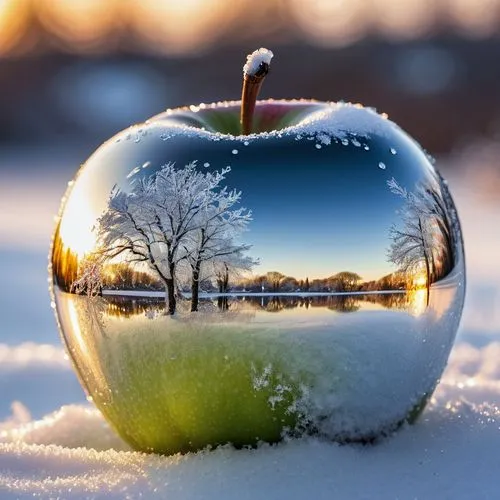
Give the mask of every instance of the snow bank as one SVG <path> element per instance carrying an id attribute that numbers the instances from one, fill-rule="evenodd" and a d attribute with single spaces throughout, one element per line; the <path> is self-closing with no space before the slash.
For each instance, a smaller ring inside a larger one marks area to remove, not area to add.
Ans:
<path id="1" fill-rule="evenodd" d="M 82 405 L 65 407 L 39 420 L 32 420 L 27 408 L 17 401 L 13 407 L 12 416 L 0 425 L 0 498 L 61 498 L 66 499 L 97 498 L 243 498 L 408 498 L 492 498 L 496 496 L 497 452 L 500 442 L 500 380 L 497 364 L 500 342 L 491 342 L 482 348 L 462 342 L 455 347 L 446 373 L 431 404 L 415 426 L 405 428 L 374 446 L 341 446 L 317 439 L 292 441 L 273 447 L 264 445 L 255 450 L 235 450 L 229 447 L 182 456 L 162 457 L 126 452 L 126 447 L 113 433 L 96 410 Z M 71 376 L 69 371 L 61 371 L 61 377 Z"/>
<path id="2" fill-rule="evenodd" d="M 4 343 L 0 344 L 0 373 L 13 371 L 26 368 L 47 368 L 65 370 L 70 369 L 70 364 L 67 356 L 62 346 L 56 346 L 48 344 L 39 344 L 32 342 L 26 342 L 21 344 L 12 346 Z"/>
<path id="3" fill-rule="evenodd" d="M 12 417 L 0 425 L 0 493 L 1 499 L 37 497 L 46 498 L 177 498 L 316 498 L 488 498 L 496 496 L 496 484 L 492 479 L 497 472 L 496 459 L 500 438 L 500 385 L 497 371 L 491 369 L 498 358 L 500 343 L 479 349 L 461 342 L 454 351 L 447 371 L 430 405 L 416 425 L 409 426 L 374 446 L 339 445 L 316 439 L 293 440 L 276 446 L 263 445 L 255 450 L 235 450 L 229 446 L 182 456 L 164 457 L 121 451 L 127 449 L 103 421 L 98 412 L 85 406 L 65 407 L 39 421 L 30 421 L 28 410 L 16 402 Z"/>
<path id="4" fill-rule="evenodd" d="M 13 442 L 29 444 L 59 446 L 71 448 L 79 448 L 84 447 L 99 450 L 104 450 L 112 448 L 116 450 L 129 450 L 128 446 L 120 440 L 105 422 L 97 409 L 81 405 L 71 405 L 65 406 L 39 420 L 32 420 L 29 410 L 18 400 L 12 403 L 12 416 L 0 424 L 0 442 Z"/>

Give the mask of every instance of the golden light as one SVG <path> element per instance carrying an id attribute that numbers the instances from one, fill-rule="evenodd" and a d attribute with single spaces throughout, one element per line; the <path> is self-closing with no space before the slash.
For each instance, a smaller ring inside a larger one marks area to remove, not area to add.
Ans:
<path id="1" fill-rule="evenodd" d="M 0 0 L 0 55 L 11 52 L 20 42 L 23 38 L 27 31 L 30 19 L 29 12 L 29 8 L 30 4 L 29 0 Z"/>
<path id="2" fill-rule="evenodd" d="M 500 15 L 500 0 L 449 0 L 450 10 L 450 15 L 452 22 L 465 31 L 470 35 L 481 36 L 487 36 L 493 34 L 496 30 Z"/>
<path id="3" fill-rule="evenodd" d="M 419 288 L 419 289 L 408 291 L 408 300 L 409 304 L 408 311 L 412 316 L 417 317 L 423 314 L 427 311 L 428 307 L 428 290 L 425 288 Z"/>
<path id="4" fill-rule="evenodd" d="M 71 42 L 78 48 L 90 48 L 96 45 L 101 46 L 103 41 L 110 42 L 110 35 L 115 29 L 119 21 L 118 8 L 123 3 L 118 0 L 42 0 L 37 3 L 38 17 L 46 29 L 64 41 Z"/>
<path id="5" fill-rule="evenodd" d="M 347 45 L 362 37 L 366 33 L 370 20 L 370 11 L 363 0 L 312 0 L 305 2 L 301 0 L 288 0 L 288 5 L 298 27 L 310 38 L 320 45 L 333 46 Z"/>
<path id="6" fill-rule="evenodd" d="M 409 2 L 398 0 L 376 0 L 375 7 L 374 19 L 378 28 L 386 35 L 401 39 L 411 39 L 416 38 L 428 32 L 438 16 L 439 3 L 434 0 L 422 0 L 413 2 Z"/>
<path id="7" fill-rule="evenodd" d="M 68 318 L 70 322 L 73 336 L 77 343 L 81 353 L 85 357 L 89 358 L 89 353 L 87 344 L 84 338 L 84 335 L 80 327 L 80 321 L 78 312 L 76 308 L 76 303 L 69 300 L 67 304 L 68 312 Z"/>
<path id="8" fill-rule="evenodd" d="M 129 0 L 128 4 L 129 18 L 128 24 L 147 42 L 148 46 L 158 52 L 173 53 L 179 54 L 206 49 L 214 41 L 223 34 L 225 27 L 231 23 L 238 14 L 242 0 L 166 0 L 162 1 L 154 0 Z"/>
<path id="9" fill-rule="evenodd" d="M 96 244 L 96 238 L 93 231 L 93 227 L 96 221 L 96 215 L 90 207 L 90 202 L 84 189 L 84 183 L 79 183 L 72 191 L 67 201 L 60 227 L 60 235 L 63 245 L 75 253 L 81 258 L 86 254 L 92 251 Z"/>
<path id="10" fill-rule="evenodd" d="M 423 288 L 427 287 L 427 280 L 426 276 L 422 274 L 417 276 L 413 279 L 413 286 L 416 288 Z"/>

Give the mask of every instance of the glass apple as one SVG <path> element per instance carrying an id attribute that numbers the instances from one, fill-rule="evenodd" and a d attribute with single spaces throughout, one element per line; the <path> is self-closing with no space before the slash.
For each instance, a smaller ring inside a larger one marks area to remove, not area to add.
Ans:
<path id="1" fill-rule="evenodd" d="M 459 223 L 449 189 L 419 145 L 387 118 L 359 105 L 305 101 L 258 101 L 252 135 L 239 135 L 239 101 L 170 110 L 120 133 L 101 146 L 80 169 L 65 198 L 52 244 L 52 292 L 62 336 L 84 389 L 120 435 L 136 449 L 171 454 L 226 443 L 243 446 L 307 433 L 339 441 L 370 441 L 417 417 L 430 397 L 445 366 L 460 319 L 465 290 L 463 249 Z"/>

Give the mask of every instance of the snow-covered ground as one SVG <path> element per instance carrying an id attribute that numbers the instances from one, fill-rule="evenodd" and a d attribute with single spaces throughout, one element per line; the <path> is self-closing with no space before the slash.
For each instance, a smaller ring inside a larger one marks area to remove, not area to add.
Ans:
<path id="1" fill-rule="evenodd" d="M 312 438 L 241 451 L 227 447 L 182 456 L 162 457 L 132 453 L 112 432 L 95 409 L 87 403 L 61 346 L 46 291 L 46 257 L 53 216 L 64 185 L 62 173 L 53 183 L 44 182 L 43 173 L 31 172 L 28 184 L 23 177 L 0 177 L 0 271 L 3 281 L 0 296 L 0 498 L 209 498 L 426 498 L 497 498 L 500 485 L 498 458 L 500 443 L 500 253 L 500 202 L 497 196 L 487 196 L 485 189 L 500 184 L 499 170 L 490 170 L 488 183 L 482 182 L 483 177 L 451 178 L 450 183 L 463 223 L 468 271 L 468 292 L 462 325 L 445 374 L 431 403 L 415 426 L 407 427 L 376 445 L 338 445 Z"/>

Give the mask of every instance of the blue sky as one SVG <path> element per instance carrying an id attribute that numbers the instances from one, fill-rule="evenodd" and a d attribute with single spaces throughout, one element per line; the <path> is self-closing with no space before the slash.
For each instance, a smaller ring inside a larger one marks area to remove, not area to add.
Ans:
<path id="1" fill-rule="evenodd" d="M 73 194 L 79 224 L 71 229 L 80 242 L 84 241 L 83 228 L 92 226 L 105 207 L 111 188 L 118 179 L 122 179 L 122 189 L 130 189 L 126 176 L 135 168 L 147 175 L 170 161 L 181 167 L 195 160 L 201 169 L 218 170 L 231 165 L 226 181 L 228 186 L 242 191 L 242 205 L 252 210 L 254 218 L 244 236 L 244 242 L 252 245 L 251 255 L 260 259 L 260 265 L 253 270 L 258 275 L 272 270 L 301 279 L 325 278 L 341 271 L 357 272 L 364 280 L 377 279 L 395 270 L 387 261 L 386 254 L 390 244 L 389 229 L 398 219 L 397 210 L 402 204 L 402 199 L 390 192 L 386 182 L 393 177 L 403 186 L 409 189 L 428 175 L 428 167 L 421 167 L 425 158 L 412 141 L 403 137 L 360 139 L 345 145 L 333 142 L 318 149 L 315 140 L 289 138 L 252 140 L 246 145 L 238 141 L 211 141 L 194 137 L 179 137 L 165 141 L 153 134 L 136 141 L 130 140 L 112 144 L 108 150 L 95 156 L 86 168 Z M 83 207 L 83 201 L 88 204 L 92 206 Z"/>

